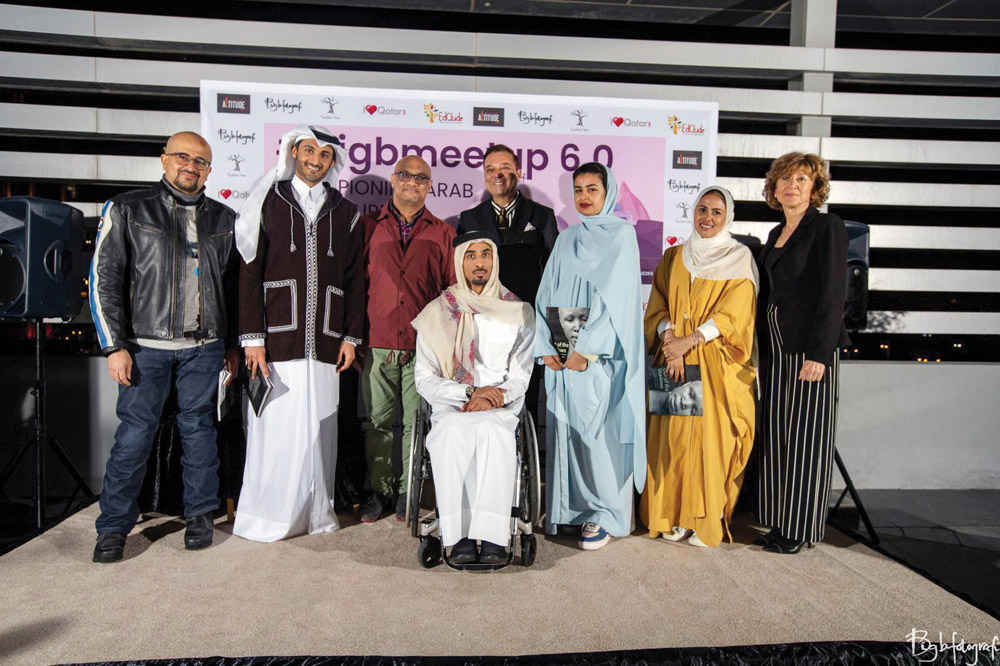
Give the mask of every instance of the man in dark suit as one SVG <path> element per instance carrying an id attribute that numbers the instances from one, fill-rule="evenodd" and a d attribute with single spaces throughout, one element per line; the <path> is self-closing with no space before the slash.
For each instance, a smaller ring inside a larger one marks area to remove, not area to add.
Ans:
<path id="1" fill-rule="evenodd" d="M 557 233 L 556 219 L 552 209 L 535 202 L 519 192 L 517 186 L 522 174 L 518 158 L 511 148 L 497 143 L 486 150 L 483 164 L 486 189 L 491 196 L 479 205 L 461 213 L 457 227 L 457 234 L 474 231 L 486 232 L 498 247 L 500 263 L 500 282 L 524 301 L 533 305 L 544 267 L 555 241 Z"/>
<path id="2" fill-rule="evenodd" d="M 457 227 L 458 234 L 474 231 L 486 232 L 497 246 L 500 266 L 499 281 L 523 301 L 533 306 L 544 267 L 555 242 L 558 231 L 554 212 L 551 208 L 538 204 L 519 192 L 517 186 L 522 174 L 518 157 L 511 148 L 501 144 L 494 144 L 485 151 L 483 164 L 486 190 L 491 196 L 479 205 L 461 213 Z M 540 418 L 538 396 L 542 365 L 535 365 L 525 397 L 525 405 Z"/>

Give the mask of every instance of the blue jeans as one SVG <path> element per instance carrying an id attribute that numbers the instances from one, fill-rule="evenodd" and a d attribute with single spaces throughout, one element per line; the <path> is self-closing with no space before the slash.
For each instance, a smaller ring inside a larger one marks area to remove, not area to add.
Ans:
<path id="1" fill-rule="evenodd" d="M 182 350 L 163 350 L 133 345 L 130 349 L 133 359 L 131 386 L 120 386 L 117 407 L 120 422 L 107 465 L 100 502 L 101 514 L 96 522 L 97 533 L 114 532 L 127 534 L 135 525 L 139 515 L 138 498 L 164 403 L 170 392 L 171 373 L 175 367 L 179 412 L 175 420 L 182 439 L 182 458 L 185 516 L 192 517 L 213 511 L 219 507 L 217 470 L 218 464 L 216 433 L 214 423 L 218 376 L 223 366 L 224 341 L 218 340 L 209 344 Z"/>

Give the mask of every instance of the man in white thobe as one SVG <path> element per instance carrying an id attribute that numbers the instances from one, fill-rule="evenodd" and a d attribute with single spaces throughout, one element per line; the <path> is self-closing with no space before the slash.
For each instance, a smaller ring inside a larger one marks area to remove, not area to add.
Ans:
<path id="1" fill-rule="evenodd" d="M 335 190 L 336 175 L 347 157 L 337 138 L 325 128 L 302 126 L 283 135 L 276 167 L 256 184 L 236 221 L 236 242 L 243 260 L 240 272 L 240 339 L 251 375 L 261 372 L 275 385 L 259 416 L 248 409 L 246 466 L 233 533 L 246 539 L 268 542 L 301 534 L 327 533 L 339 528 L 333 502 L 337 449 L 338 373 L 352 365 L 355 347 L 361 343 L 364 318 L 364 279 L 363 231 L 356 206 Z"/>
<path id="2" fill-rule="evenodd" d="M 511 515 L 517 469 L 515 432 L 533 364 L 533 313 L 531 305 L 522 302 L 499 283 L 495 243 L 484 232 L 471 232 L 455 239 L 454 259 L 457 282 L 424 308 L 412 324 L 417 331 L 415 370 L 416 391 L 432 406 L 431 429 L 426 441 L 432 464 L 441 536 L 444 547 L 452 547 L 449 559 L 456 564 L 505 564 L 512 526 Z"/>

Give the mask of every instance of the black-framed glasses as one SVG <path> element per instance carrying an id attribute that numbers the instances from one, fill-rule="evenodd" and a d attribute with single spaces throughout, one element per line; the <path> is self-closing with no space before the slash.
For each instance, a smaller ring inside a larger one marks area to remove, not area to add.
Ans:
<path id="1" fill-rule="evenodd" d="M 431 180 L 430 177 L 423 174 L 414 174 L 404 171 L 400 171 L 393 174 L 403 182 L 408 182 L 412 179 L 419 185 L 423 185 Z"/>
<path id="2" fill-rule="evenodd" d="M 193 158 L 186 153 L 180 152 L 176 152 L 172 153 L 164 153 L 168 156 L 174 157 L 181 166 L 186 166 L 193 162 L 197 170 L 204 171 L 210 168 L 211 164 L 210 162 L 200 157 Z"/>

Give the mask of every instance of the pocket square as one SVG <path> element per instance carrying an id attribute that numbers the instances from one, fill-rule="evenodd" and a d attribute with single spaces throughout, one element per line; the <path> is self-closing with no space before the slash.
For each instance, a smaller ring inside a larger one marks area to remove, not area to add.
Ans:
<path id="1" fill-rule="evenodd" d="M 524 230 L 525 232 L 534 230 L 537 228 L 529 222 L 525 226 Z"/>

